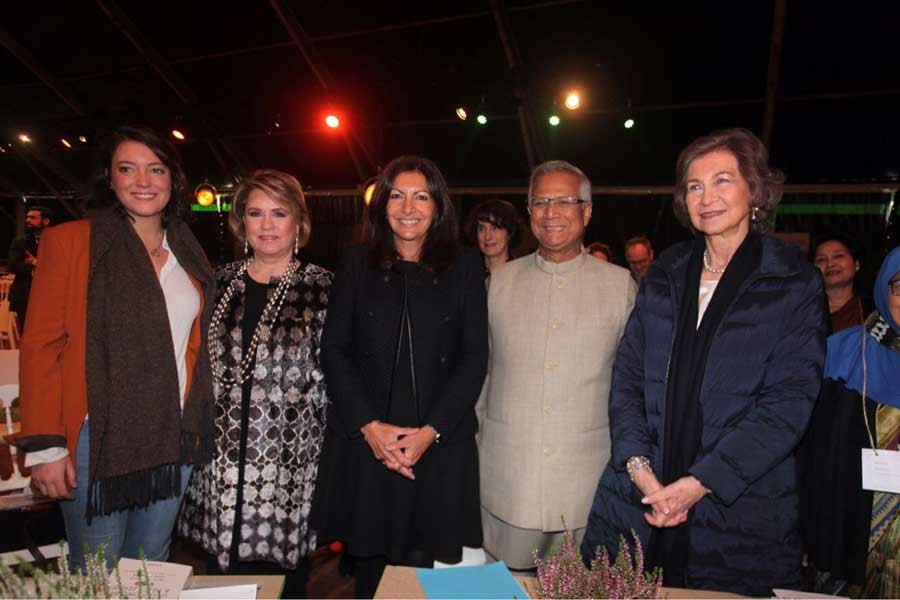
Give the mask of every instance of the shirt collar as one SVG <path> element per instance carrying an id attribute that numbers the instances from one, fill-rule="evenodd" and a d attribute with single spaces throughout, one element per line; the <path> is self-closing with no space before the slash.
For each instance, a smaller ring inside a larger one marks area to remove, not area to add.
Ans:
<path id="1" fill-rule="evenodd" d="M 582 267 L 586 258 L 582 247 L 582 251 L 572 259 L 559 263 L 551 262 L 541 257 L 539 251 L 535 251 L 534 255 L 535 259 L 535 263 L 537 267 L 546 273 L 551 274 L 565 274 L 576 271 Z"/>

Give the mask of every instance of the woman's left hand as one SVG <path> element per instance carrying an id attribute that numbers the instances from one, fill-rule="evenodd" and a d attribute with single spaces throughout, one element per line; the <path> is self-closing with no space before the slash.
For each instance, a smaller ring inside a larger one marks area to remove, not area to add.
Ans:
<path id="1" fill-rule="evenodd" d="M 434 442 L 436 438 L 435 431 L 430 427 L 426 426 L 420 428 L 414 433 L 406 435 L 399 439 L 387 445 L 387 450 L 393 452 L 400 464 L 406 467 L 411 467 L 415 465 L 424 453 Z"/>
<path id="2" fill-rule="evenodd" d="M 650 524 L 659 527 L 669 527 L 678 525 L 686 520 L 688 511 L 710 491 L 696 478 L 690 475 L 682 478 L 644 497 L 641 502 L 646 505 L 654 505 L 663 500 L 668 501 L 672 517 L 663 520 L 657 523 L 647 519 Z"/>

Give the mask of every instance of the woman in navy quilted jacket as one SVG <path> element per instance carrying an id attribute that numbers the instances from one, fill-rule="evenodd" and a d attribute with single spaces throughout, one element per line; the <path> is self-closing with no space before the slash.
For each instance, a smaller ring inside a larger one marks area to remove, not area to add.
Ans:
<path id="1" fill-rule="evenodd" d="M 726 591 L 768 597 L 773 587 L 799 587 L 801 558 L 797 480 L 793 453 L 808 423 L 820 387 L 825 350 L 825 312 L 821 275 L 796 249 L 763 234 L 771 228 L 784 176 L 768 166 L 766 148 L 750 131 L 734 128 L 702 137 L 681 151 L 676 167 L 675 212 L 698 238 L 669 248 L 651 265 L 618 349 L 609 401 L 612 457 L 598 485 L 582 550 L 587 559 L 600 545 L 617 552 L 619 536 L 635 530 L 647 549 L 650 565 L 663 567 L 665 585 Z"/>

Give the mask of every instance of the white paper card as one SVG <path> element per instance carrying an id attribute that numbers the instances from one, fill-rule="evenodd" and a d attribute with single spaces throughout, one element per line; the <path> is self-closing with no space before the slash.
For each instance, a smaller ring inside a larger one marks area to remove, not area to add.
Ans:
<path id="1" fill-rule="evenodd" d="M 862 488 L 868 490 L 895 493 L 900 493 L 900 451 L 878 450 L 877 456 L 872 449 L 862 449 Z"/>
<path id="2" fill-rule="evenodd" d="M 212 587 L 198 587 L 182 590 L 179 597 L 182 600 L 255 600 L 257 595 L 257 584 L 237 584 Z"/>
<path id="3" fill-rule="evenodd" d="M 796 590 L 773 588 L 774 598 L 787 600 L 826 599 L 836 600 L 840 598 L 848 598 L 841 596 L 834 596 L 823 594 L 799 591 Z"/>

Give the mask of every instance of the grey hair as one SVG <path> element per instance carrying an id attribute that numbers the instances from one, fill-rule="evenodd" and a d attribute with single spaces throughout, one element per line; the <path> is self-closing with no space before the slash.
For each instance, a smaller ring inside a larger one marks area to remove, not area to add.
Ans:
<path id="1" fill-rule="evenodd" d="M 530 178 L 528 194 L 528 200 L 532 197 L 536 181 L 539 177 L 550 174 L 559 172 L 572 174 L 579 178 L 579 197 L 589 205 L 592 203 L 591 192 L 592 187 L 589 178 L 578 168 L 567 161 L 559 160 L 551 160 L 538 165 L 533 171 Z"/>

